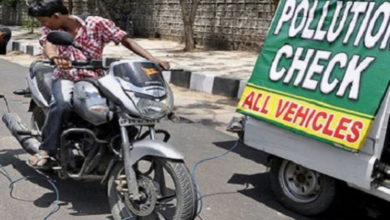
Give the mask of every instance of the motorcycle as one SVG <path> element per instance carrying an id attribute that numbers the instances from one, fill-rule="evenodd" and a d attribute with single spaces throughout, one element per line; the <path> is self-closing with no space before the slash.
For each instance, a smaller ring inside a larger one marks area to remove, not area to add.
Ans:
<path id="1" fill-rule="evenodd" d="M 72 100 L 73 110 L 69 119 L 64 124 L 57 152 L 52 160 L 53 164 L 51 168 L 60 178 L 70 178 L 80 180 L 98 180 L 107 185 L 108 200 L 114 219 L 150 219 L 189 220 L 195 218 L 197 209 L 197 198 L 196 189 L 190 173 L 184 162 L 184 156 L 167 142 L 171 135 L 167 131 L 156 129 L 156 124 L 171 111 L 173 104 L 172 92 L 163 78 L 161 69 L 157 64 L 146 61 L 136 61 L 122 60 L 111 63 L 108 68 L 103 66 L 103 61 L 90 60 L 84 61 L 72 61 L 72 67 L 79 69 L 96 70 L 100 69 L 104 70 L 106 74 L 98 79 L 86 79 L 75 83 Z M 32 113 L 31 124 L 31 130 L 24 125 L 16 114 L 8 113 L 3 116 L 3 121 L 11 132 L 19 142 L 25 151 L 31 154 L 38 152 L 41 136 L 41 131 L 49 108 L 52 65 L 46 65 L 38 71 L 31 67 L 27 80 L 31 101 L 29 109 Z M 74 43 L 72 36 L 65 32 L 54 31 L 47 35 L 47 40 L 56 45 L 69 46 L 84 50 Z M 158 136 L 163 136 L 163 141 L 158 140 Z"/>

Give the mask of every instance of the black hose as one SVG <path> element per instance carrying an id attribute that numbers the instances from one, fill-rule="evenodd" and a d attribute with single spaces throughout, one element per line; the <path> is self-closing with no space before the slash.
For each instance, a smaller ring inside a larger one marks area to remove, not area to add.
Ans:
<path id="1" fill-rule="evenodd" d="M 198 217 L 200 217 L 200 214 L 203 208 L 203 204 L 202 200 L 203 198 L 203 194 L 201 189 L 197 182 L 196 170 L 200 164 L 201 164 L 207 161 L 217 159 L 222 157 L 233 151 L 238 145 L 240 141 L 241 140 L 237 140 L 234 145 L 233 145 L 227 150 L 224 153 L 217 155 L 204 158 L 198 161 L 193 165 L 192 172 L 192 177 L 194 182 L 197 189 L 198 197 L 198 209 L 196 215 Z"/>
<path id="2" fill-rule="evenodd" d="M 35 176 L 28 176 L 19 178 L 15 180 L 13 180 L 9 173 L 5 170 L 1 164 L 0 165 L 0 174 L 4 176 L 9 181 L 10 195 L 11 198 L 16 198 L 13 196 L 13 192 L 15 184 L 21 181 L 31 179 L 41 179 L 46 181 L 51 185 L 55 192 L 56 196 L 56 198 L 54 202 L 52 203 L 53 205 L 52 209 L 43 217 L 43 220 L 48 220 L 50 216 L 51 216 L 59 210 L 59 191 L 55 184 L 54 184 L 52 180 L 46 178 Z"/>

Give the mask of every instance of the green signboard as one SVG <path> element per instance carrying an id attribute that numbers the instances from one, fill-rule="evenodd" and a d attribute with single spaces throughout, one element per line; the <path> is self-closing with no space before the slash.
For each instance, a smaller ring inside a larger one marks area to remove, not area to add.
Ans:
<path id="1" fill-rule="evenodd" d="M 308 136 L 342 147 L 356 151 L 360 149 L 364 141 L 387 88 L 390 74 L 390 1 L 340 1 L 332 0 L 328 1 L 308 0 L 286 0 L 280 2 L 261 53 L 248 84 L 238 105 L 238 111 Z"/>

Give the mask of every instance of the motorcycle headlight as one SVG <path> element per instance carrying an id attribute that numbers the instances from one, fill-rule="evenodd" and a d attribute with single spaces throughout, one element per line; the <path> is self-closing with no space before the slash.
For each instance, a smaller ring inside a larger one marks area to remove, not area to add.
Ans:
<path id="1" fill-rule="evenodd" d="M 154 120 L 162 118 L 171 112 L 173 108 L 173 95 L 171 90 L 169 86 L 165 81 L 161 82 L 153 82 L 143 87 L 137 87 L 130 83 L 119 78 L 118 80 L 129 98 L 132 102 L 136 108 L 137 112 L 130 112 L 133 114 L 140 114 L 141 117 Z"/>
<path id="2" fill-rule="evenodd" d="M 168 84 L 165 84 L 166 91 L 166 95 L 164 99 L 139 98 L 137 103 L 137 107 L 140 113 L 144 117 L 152 119 L 159 119 L 165 116 L 170 113 L 173 109 L 173 102 L 174 104 L 173 96 L 172 92 Z"/>
<path id="3" fill-rule="evenodd" d="M 145 117 L 152 119 L 158 119 L 163 117 L 167 114 L 169 113 L 169 108 L 164 101 L 157 101 L 149 99 L 144 98 L 140 98 L 137 104 L 137 107 L 141 114 Z"/>

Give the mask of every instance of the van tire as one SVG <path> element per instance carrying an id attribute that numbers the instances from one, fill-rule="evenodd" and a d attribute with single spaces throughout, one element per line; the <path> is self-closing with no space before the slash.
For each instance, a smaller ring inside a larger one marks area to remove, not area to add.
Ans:
<path id="1" fill-rule="evenodd" d="M 276 199 L 286 208 L 302 215 L 311 216 L 321 214 L 330 208 L 334 200 L 336 193 L 336 180 L 332 178 L 294 163 L 290 161 L 275 157 L 271 160 L 270 173 L 269 178 L 270 176 L 271 187 Z"/>

